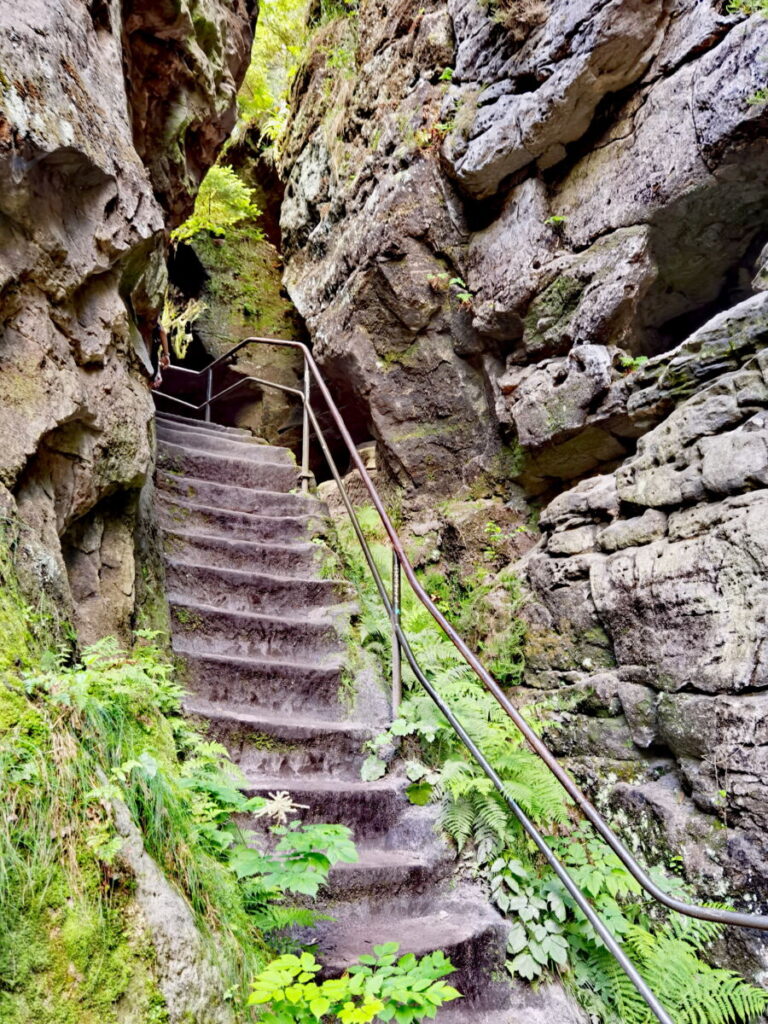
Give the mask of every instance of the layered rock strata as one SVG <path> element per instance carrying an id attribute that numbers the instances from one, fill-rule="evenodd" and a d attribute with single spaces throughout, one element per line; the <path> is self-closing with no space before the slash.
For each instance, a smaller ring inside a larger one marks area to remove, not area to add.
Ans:
<path id="1" fill-rule="evenodd" d="M 364 1 L 356 18 L 342 18 L 320 28 L 294 87 L 294 118 L 282 155 L 286 187 L 282 223 L 289 292 L 310 326 L 320 360 L 345 389 L 359 395 L 359 418 L 382 443 L 383 461 L 403 485 L 445 490 L 445 478 L 466 480 L 497 470 L 502 442 L 516 439 L 530 456 L 528 487 L 540 493 L 630 454 L 643 425 L 593 430 L 590 415 L 621 375 L 620 357 L 658 354 L 672 348 L 714 313 L 749 294 L 749 273 L 766 230 L 766 108 L 749 100 L 765 83 L 766 20 L 725 15 L 719 2 L 666 0 L 602 3 L 559 0 L 536 6 L 511 29 L 499 23 L 493 3 L 453 0 L 446 5 L 403 0 L 393 6 Z M 547 375 L 572 378 L 548 422 L 527 422 Z"/>

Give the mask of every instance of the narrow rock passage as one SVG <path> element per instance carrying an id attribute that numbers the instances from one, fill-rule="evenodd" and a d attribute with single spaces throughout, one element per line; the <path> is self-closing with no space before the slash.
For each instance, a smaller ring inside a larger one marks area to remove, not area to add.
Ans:
<path id="1" fill-rule="evenodd" d="M 354 711 L 343 698 L 346 651 L 343 635 L 355 610 L 348 584 L 322 578 L 323 545 L 311 541 L 323 533 L 325 509 L 315 498 L 292 493 L 298 473 L 290 450 L 261 444 L 247 432 L 160 413 L 158 417 L 158 513 L 163 532 L 174 651 L 187 664 L 187 713 L 209 720 L 211 736 L 223 742 L 246 775 L 249 795 L 288 790 L 296 803 L 308 805 L 304 820 L 343 823 L 352 828 L 360 855 L 359 863 L 334 867 L 320 908 L 335 918 L 306 933 L 306 942 L 318 942 L 324 964 L 339 972 L 381 942 L 398 941 L 402 952 L 421 954 L 442 948 L 459 970 L 450 980 L 466 997 L 440 1011 L 439 1021 L 505 1023 L 514 1019 L 508 1005 L 510 988 L 504 980 L 506 923 L 475 890 L 451 883 L 452 854 L 436 835 L 434 809 L 412 807 L 404 796 L 406 781 L 394 775 L 377 782 L 360 782 L 363 743 L 378 732 L 388 717 L 386 696 L 374 679 L 357 678 Z"/>

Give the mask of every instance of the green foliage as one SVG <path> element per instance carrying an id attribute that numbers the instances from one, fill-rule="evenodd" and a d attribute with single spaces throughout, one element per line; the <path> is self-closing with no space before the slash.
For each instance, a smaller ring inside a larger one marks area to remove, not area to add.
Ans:
<path id="1" fill-rule="evenodd" d="M 726 11 L 730 14 L 743 14 L 750 15 L 755 13 L 759 13 L 768 16 L 768 0 L 729 0 Z"/>
<path id="2" fill-rule="evenodd" d="M 222 747 L 205 739 L 181 717 L 181 691 L 152 634 L 140 633 L 134 650 L 126 652 L 111 638 L 86 649 L 78 665 L 51 658 L 34 672 L 20 668 L 3 680 L 14 709 L 0 729 L 0 784 L 6 804 L 0 831 L 0 991 L 24 993 L 20 1007 L 47 988 L 71 990 L 70 962 L 85 978 L 79 1001 L 83 1024 L 109 1024 L 122 992 L 136 977 L 150 949 L 135 953 L 128 906 L 132 890 L 121 859 L 123 840 L 115 825 L 115 806 L 125 805 L 149 854 L 188 901 L 234 994 L 246 994 L 245 983 L 266 960 L 262 932 L 315 923 L 317 913 L 291 904 L 291 893 L 316 893 L 334 862 L 356 858 L 348 829 L 334 825 L 276 826 L 271 830 L 277 840 L 269 856 L 249 847 L 233 816 L 266 812 L 265 801 L 243 795 L 240 775 Z M 78 953 L 69 952 L 54 935 L 70 929 Z M 4 1021 L 27 1021 L 0 1001 Z M 152 965 L 143 967 L 149 985 Z M 159 1012 L 145 1019 L 161 1023 Z M 77 1024 L 66 1017 L 55 1024 Z M 0 722 L 5 701 L 0 697 Z"/>
<path id="3" fill-rule="evenodd" d="M 252 220 L 260 216 L 260 210 L 252 201 L 252 191 L 230 167 L 215 164 L 207 173 L 202 183 L 195 202 L 193 215 L 170 235 L 175 242 L 187 241 L 202 232 L 208 232 L 219 237 L 224 236 L 228 228 L 246 219 Z"/>
<path id="4" fill-rule="evenodd" d="M 164 306 L 160 321 L 167 334 L 171 348 L 179 359 L 183 360 L 193 339 L 192 326 L 208 307 L 200 300 L 191 300 L 183 306 L 178 306 L 166 292 Z"/>
<path id="5" fill-rule="evenodd" d="M 410 800 L 415 803 L 441 802 L 443 826 L 461 849 L 471 840 L 490 856 L 502 849 L 519 830 L 516 821 L 497 791 L 467 752 L 448 722 L 405 664 L 403 670 L 404 696 L 398 716 L 387 731 L 372 742 L 370 756 L 363 767 L 364 778 L 371 780 L 384 774 L 386 767 L 381 752 L 405 739 Z M 537 822 L 551 824 L 567 820 L 562 791 L 536 756 L 526 749 L 514 724 L 477 678 L 409 587 L 403 586 L 401 623 L 421 668 L 501 776 L 509 792 Z M 391 629 L 373 586 L 351 527 L 345 524 L 338 531 L 340 553 L 351 579 L 358 585 L 363 601 L 359 641 L 388 668 L 391 662 Z M 425 588 L 462 633 L 472 638 L 476 602 L 491 589 L 482 577 L 454 586 L 436 573 L 427 573 L 422 580 Z M 380 572 L 389 586 L 391 559 L 375 510 L 369 507 L 356 510 Z M 519 671 L 522 628 L 511 629 L 505 656 L 510 670 L 517 649 Z"/>
<path id="6" fill-rule="evenodd" d="M 274 143 L 281 135 L 288 118 L 288 93 L 307 42 L 309 31 L 307 24 L 308 0 L 271 0 L 261 6 L 251 57 L 251 61 L 238 97 L 240 132 L 248 127 L 255 128 Z"/>
<path id="7" fill-rule="evenodd" d="M 563 236 L 567 222 L 566 216 L 558 215 L 553 215 L 545 220 L 544 224 L 552 229 L 555 234 L 559 236 Z"/>
<path id="8" fill-rule="evenodd" d="M 453 78 L 454 72 L 454 68 L 450 67 L 445 67 L 441 73 L 439 77 L 439 81 L 446 82 L 451 82 Z"/>
<path id="9" fill-rule="evenodd" d="M 198 321 L 198 329 L 208 340 L 224 333 L 229 337 L 249 334 L 287 338 L 298 337 L 295 309 L 282 291 L 280 259 L 276 251 L 251 221 L 245 221 L 230 228 L 224 238 L 215 238 L 208 234 L 197 235 L 193 243 L 195 251 L 209 275 L 204 294 L 209 305 Z"/>
<path id="10" fill-rule="evenodd" d="M 768 1007 L 768 991 L 748 984 L 735 972 L 711 967 L 699 956 L 723 930 L 720 926 L 684 919 L 677 919 L 654 931 L 630 923 L 625 938 L 625 947 L 641 974 L 675 1021 L 681 1024 L 728 1024 L 735 1021 L 752 1021 L 761 1016 Z M 576 978 L 609 1009 L 610 1019 L 625 1024 L 651 1024 L 655 1019 L 632 985 L 605 948 L 595 948 L 577 965 Z"/>
<path id="11" fill-rule="evenodd" d="M 471 308 L 473 302 L 474 296 L 468 287 L 465 281 L 460 277 L 455 277 L 449 280 L 449 286 L 454 289 L 455 296 L 460 305 L 465 308 Z"/>
<path id="12" fill-rule="evenodd" d="M 270 831 L 278 840 L 267 854 L 253 847 L 240 843 L 230 853 L 229 864 L 240 880 L 248 880 L 248 897 L 251 914 L 258 914 L 259 923 L 264 930 L 285 927 L 286 909 L 282 905 L 285 894 L 292 893 L 315 897 L 321 887 L 327 880 L 331 867 L 338 862 L 353 863 L 359 859 L 349 829 L 343 825 L 313 824 L 304 825 L 296 820 L 284 825 L 273 826 Z M 313 923 L 303 913 L 301 923 Z M 281 907 L 275 916 L 275 908 L 279 903 Z"/>
<path id="13" fill-rule="evenodd" d="M 342 17 L 356 17 L 358 13 L 358 4 L 357 0 L 320 0 L 319 9 L 319 17 L 318 24 L 322 25 Z"/>
<path id="14" fill-rule="evenodd" d="M 648 356 L 640 356 L 634 357 L 627 355 L 622 355 L 619 360 L 620 366 L 624 369 L 627 374 L 635 372 L 644 366 L 648 361 Z"/>
<path id="15" fill-rule="evenodd" d="M 404 675 L 405 693 L 398 716 L 388 731 L 374 741 L 363 769 L 364 779 L 377 779 L 387 772 L 389 752 L 398 743 L 412 803 L 440 802 L 442 827 L 461 851 L 464 865 L 484 882 L 495 905 L 511 918 L 507 967 L 512 975 L 532 982 L 554 971 L 571 980 L 579 998 L 597 1019 L 614 1024 L 651 1024 L 651 1015 L 558 878 L 524 834 L 501 796 L 469 757 L 446 720 L 406 669 Z M 722 1024 L 753 1020 L 768 1007 L 768 994 L 730 972 L 711 968 L 701 955 L 721 929 L 650 911 L 639 885 L 609 848 L 585 824 L 573 825 L 574 812 L 543 763 L 522 744 L 516 729 L 462 661 L 429 614 L 406 587 L 402 599 L 401 622 L 424 673 L 455 713 L 502 779 L 506 790 L 551 838 L 552 848 L 674 1018 L 686 1024 Z M 390 624 L 380 609 L 350 527 L 339 527 L 339 550 L 349 575 L 360 587 L 363 606 L 360 641 L 388 666 L 391 653 Z M 424 587 L 470 642 L 477 641 L 477 605 L 490 586 L 481 574 L 461 588 L 434 571 L 423 576 Z M 359 509 L 361 524 L 383 578 L 389 586 L 390 555 L 373 509 Z M 653 871 L 657 883 L 668 889 L 681 884 Z M 520 597 L 515 579 L 506 581 L 513 601 Z M 534 728 L 540 727 L 540 713 L 528 712 Z"/>
<path id="16" fill-rule="evenodd" d="M 260 1018 L 266 1024 L 294 1024 L 338 1021 L 342 1024 L 363 1024 L 375 1020 L 386 1022 L 395 1019 L 398 1024 L 406 1024 L 434 1018 L 439 1007 L 460 997 L 458 991 L 441 980 L 455 969 L 440 950 L 418 960 L 412 953 L 396 958 L 399 946 L 396 942 L 374 947 L 374 956 L 365 955 L 340 978 L 330 979 L 318 984 L 315 979 L 322 967 L 310 953 L 282 956 L 271 963 L 253 980 L 253 992 L 248 1002 L 257 1005 L 269 1005 L 270 1009 Z"/>
<path id="17" fill-rule="evenodd" d="M 750 1021 L 768 1008 L 768 993 L 749 984 L 732 972 L 711 968 L 700 955 L 722 932 L 721 926 L 672 915 L 666 920 L 653 920 L 640 886 L 609 848 L 583 823 L 568 836 L 550 840 L 553 850 L 614 935 L 618 937 L 643 976 L 675 1020 L 689 1024 L 722 1024 L 727 1021 Z M 539 864 L 507 853 L 481 869 L 481 875 L 489 881 L 491 896 L 501 911 L 515 918 L 508 940 L 509 973 L 532 981 L 550 969 L 571 970 L 582 1003 L 602 1020 L 624 1024 L 652 1024 L 653 1016 L 556 876 Z M 668 889 L 670 880 L 656 877 Z"/>

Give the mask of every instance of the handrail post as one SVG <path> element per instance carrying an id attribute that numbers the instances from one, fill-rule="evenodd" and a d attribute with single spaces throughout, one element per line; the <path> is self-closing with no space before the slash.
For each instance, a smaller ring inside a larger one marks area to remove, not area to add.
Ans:
<path id="1" fill-rule="evenodd" d="M 205 418 L 206 423 L 211 421 L 211 402 L 213 386 L 213 373 L 211 369 L 208 369 L 206 376 L 206 395 Z"/>
<path id="2" fill-rule="evenodd" d="M 305 357 L 304 364 L 303 407 L 303 418 L 301 464 L 301 490 L 303 494 L 308 493 L 310 476 L 309 471 L 309 450 L 310 438 L 309 405 L 311 382 L 310 368 Z"/>
<path id="3" fill-rule="evenodd" d="M 397 717 L 402 697 L 402 657 L 399 636 L 399 624 L 401 612 L 401 568 L 397 553 L 393 548 L 392 555 L 392 705 L 393 715 Z"/>

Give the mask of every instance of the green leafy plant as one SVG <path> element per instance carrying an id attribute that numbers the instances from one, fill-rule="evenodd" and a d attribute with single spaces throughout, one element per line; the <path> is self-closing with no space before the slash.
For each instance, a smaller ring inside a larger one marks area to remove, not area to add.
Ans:
<path id="1" fill-rule="evenodd" d="M 253 190 L 247 186 L 232 168 L 218 164 L 214 164 L 204 178 L 197 196 L 192 216 L 173 232 L 171 236 L 174 241 L 187 241 L 202 232 L 209 232 L 215 236 L 223 236 L 228 228 L 246 219 L 256 219 L 261 211 L 252 201 Z"/>
<path id="2" fill-rule="evenodd" d="M 441 73 L 439 77 L 439 81 L 444 82 L 451 82 L 453 78 L 454 72 L 454 68 L 450 67 L 445 67 Z"/>
<path id="3" fill-rule="evenodd" d="M 307 0 L 272 0 L 260 8 L 251 57 L 251 61 L 238 97 L 239 117 L 234 138 L 239 138 L 247 128 L 255 129 L 278 148 L 289 116 L 288 97 L 291 83 L 301 61 L 309 34 L 307 22 Z"/>
<path id="4" fill-rule="evenodd" d="M 182 306 L 178 306 L 167 292 L 160 322 L 167 334 L 172 349 L 179 359 L 184 359 L 193 339 L 192 326 L 208 308 L 205 303 L 200 300 L 191 300 Z"/>
<path id="5" fill-rule="evenodd" d="M 768 993 L 748 984 L 735 973 L 711 968 L 700 955 L 722 932 L 721 926 L 672 915 L 667 920 L 652 919 L 641 887 L 611 850 L 583 823 L 566 836 L 550 840 L 552 848 L 614 935 L 621 941 L 640 972 L 675 1020 L 693 1024 L 752 1020 L 768 1006 Z M 603 1020 L 650 1024 L 655 1019 L 557 877 L 545 867 L 528 857 L 506 853 L 481 869 L 481 875 L 488 880 L 491 897 L 501 911 L 514 919 L 508 938 L 509 972 L 532 981 L 548 970 L 571 971 L 582 1003 Z M 669 890 L 671 881 L 656 871 L 656 881 Z"/>
<path id="6" fill-rule="evenodd" d="M 768 0 L 729 0 L 727 7 L 727 13 L 734 14 L 743 14 L 750 15 L 756 13 L 760 13 L 768 16 Z"/>
<path id="7" fill-rule="evenodd" d="M 723 931 L 719 925 L 678 917 L 655 931 L 636 925 L 628 925 L 624 946 L 643 977 L 659 998 L 674 1020 L 683 1024 L 728 1024 L 735 1021 L 751 1021 L 761 1016 L 768 1007 L 768 991 L 748 984 L 736 972 L 710 967 L 700 955 Z M 575 966 L 576 977 L 587 992 L 592 991 L 615 1018 L 626 1024 L 651 1024 L 655 1019 L 626 976 L 604 947 L 595 946 Z"/>
<path id="8" fill-rule="evenodd" d="M 0 781 L 7 810 L 0 825 L 0 989 L 33 991 L 36 975 L 12 951 L 23 936 L 32 937 L 41 949 L 47 949 L 49 927 L 58 920 L 61 928 L 78 927 L 99 944 L 125 945 L 119 909 L 129 896 L 121 892 L 123 836 L 116 826 L 116 807 L 121 804 L 128 811 L 146 849 L 172 884 L 184 895 L 235 993 L 265 961 L 264 935 L 293 925 L 312 926 L 320 917 L 313 909 L 296 905 L 296 896 L 315 895 L 335 862 L 357 858 L 348 828 L 336 825 L 274 824 L 268 854 L 250 848 L 235 818 L 239 815 L 269 816 L 285 805 L 244 795 L 241 777 L 224 748 L 200 735 L 181 715 L 182 691 L 154 633 L 140 632 L 130 652 L 109 637 L 85 650 L 78 664 L 67 665 L 65 655 L 37 653 L 5 676 L 0 692 Z M 94 961 L 91 981 L 108 993 L 110 989 L 99 975 L 98 962 L 110 967 L 107 957 Z M 110 1003 L 96 1002 L 104 1021 Z M 73 984 L 65 972 L 61 986 Z M 95 921 L 90 932 L 81 921 Z"/>
<path id="9" fill-rule="evenodd" d="M 467 308 L 471 308 L 474 298 L 465 281 L 460 277 L 454 277 L 449 282 L 449 286 L 454 289 L 454 295 L 462 307 Z"/>
<path id="10" fill-rule="evenodd" d="M 279 840 L 268 854 L 240 843 L 232 852 L 228 862 L 240 879 L 258 877 L 264 889 L 315 896 L 326 881 L 331 867 L 338 862 L 353 863 L 359 859 L 351 835 L 351 830 L 344 825 L 304 824 L 294 820 L 289 824 L 272 826 L 269 832 Z"/>
<path id="11" fill-rule="evenodd" d="M 627 374 L 635 372 L 642 368 L 648 361 L 648 356 L 638 356 L 634 357 L 629 355 L 622 355 L 619 360 L 620 366 Z"/>
<path id="12" fill-rule="evenodd" d="M 544 224 L 552 229 L 553 233 L 561 238 L 564 233 L 567 222 L 567 218 L 561 215 L 553 215 L 545 220 Z"/>
<path id="13" fill-rule="evenodd" d="M 388 943 L 374 947 L 374 956 L 365 955 L 341 977 L 318 983 L 315 979 L 321 967 L 312 954 L 286 955 L 271 962 L 253 981 L 253 991 L 248 1001 L 253 1005 L 268 1005 L 269 1009 L 260 1017 L 264 1024 L 313 1024 L 336 1021 L 346 1024 L 366 1024 L 372 1020 L 387 1021 L 395 1019 L 398 1024 L 408 1024 L 434 1018 L 439 1007 L 460 997 L 460 992 L 441 980 L 455 970 L 450 962 L 440 950 L 418 959 L 412 953 L 397 958 L 398 943 Z"/>
<path id="14" fill-rule="evenodd" d="M 405 692 L 399 714 L 388 731 L 372 742 L 363 777 L 380 778 L 392 762 L 392 750 L 399 744 L 400 766 L 409 780 L 408 795 L 413 803 L 439 802 L 442 828 L 455 842 L 466 868 L 482 879 L 495 905 L 511 919 L 506 967 L 512 975 L 532 982 L 554 972 L 568 978 L 594 1018 L 613 1024 L 652 1024 L 650 1014 L 558 878 L 531 844 L 493 785 L 468 757 L 450 726 L 406 669 Z M 408 589 L 403 593 L 401 622 L 425 674 L 454 711 L 502 779 L 507 791 L 552 839 L 549 844 L 675 1018 L 688 1024 L 721 1024 L 754 1020 L 768 1005 L 768 993 L 749 985 L 736 974 L 711 968 L 702 955 L 720 932 L 717 926 L 691 927 L 691 922 L 651 911 L 634 877 L 586 824 L 574 825 L 574 811 L 541 761 L 524 747 L 506 715 L 480 684 Z M 338 550 L 350 576 L 360 587 L 363 607 L 359 640 L 387 664 L 391 653 L 390 624 L 379 609 L 350 528 L 339 528 Z M 428 592 L 469 638 L 473 635 L 475 607 L 488 586 L 480 573 L 464 599 L 447 578 L 433 572 L 422 577 Z M 387 584 L 390 558 L 373 509 L 362 509 L 359 516 L 379 568 Z M 670 879 L 658 869 L 651 871 L 658 884 L 682 894 L 680 879 Z M 545 711 L 527 711 L 533 728 L 542 728 Z M 509 657 L 520 647 L 523 633 L 517 633 Z M 513 602 L 518 590 L 513 578 L 507 581 Z M 665 977 L 665 959 L 671 968 Z"/>

